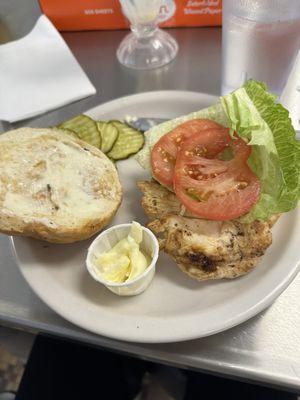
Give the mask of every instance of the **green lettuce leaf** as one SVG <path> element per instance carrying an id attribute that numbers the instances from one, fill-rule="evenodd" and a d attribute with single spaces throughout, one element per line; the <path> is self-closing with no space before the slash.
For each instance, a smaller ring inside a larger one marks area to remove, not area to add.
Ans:
<path id="1" fill-rule="evenodd" d="M 273 214 L 286 212 L 295 208 L 300 197 L 300 145 L 296 138 L 287 110 L 276 102 L 276 97 L 267 92 L 266 86 L 262 83 L 251 80 L 246 82 L 244 86 L 229 94 L 220 98 L 219 103 L 203 110 L 167 122 L 153 128 L 146 133 L 146 144 L 143 150 L 137 155 L 137 159 L 143 167 L 151 171 L 150 162 L 150 155 L 151 149 L 158 139 L 178 125 L 189 119 L 200 118 L 208 118 L 230 128 L 252 145 L 252 151 L 248 163 L 253 172 L 259 177 L 261 184 L 261 194 L 258 203 L 241 219 L 245 222 L 250 222 L 256 219 L 266 220 Z"/>
<path id="2" fill-rule="evenodd" d="M 240 137 L 247 139 L 252 146 L 252 152 L 248 163 L 253 172 L 259 177 L 261 184 L 261 194 L 258 202 L 243 219 L 246 223 L 258 219 L 266 219 L 274 214 L 286 212 L 296 207 L 300 196 L 300 148 L 287 110 L 281 105 L 276 103 L 273 95 L 267 92 L 266 86 L 262 83 L 250 80 L 243 87 L 220 99 L 222 105 L 227 115 L 229 127 L 238 133 Z"/>

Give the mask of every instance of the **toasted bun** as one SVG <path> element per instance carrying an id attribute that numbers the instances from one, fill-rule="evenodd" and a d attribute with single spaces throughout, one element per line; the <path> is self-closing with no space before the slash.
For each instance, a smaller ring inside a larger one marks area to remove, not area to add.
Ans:
<path id="1" fill-rule="evenodd" d="M 51 242 L 62 243 L 70 243 L 88 238 L 103 228 L 111 219 L 119 207 L 122 197 L 122 189 L 115 166 L 100 150 L 68 135 L 57 129 L 45 129 L 22 128 L 0 135 L 0 232 L 13 235 L 29 236 Z"/>

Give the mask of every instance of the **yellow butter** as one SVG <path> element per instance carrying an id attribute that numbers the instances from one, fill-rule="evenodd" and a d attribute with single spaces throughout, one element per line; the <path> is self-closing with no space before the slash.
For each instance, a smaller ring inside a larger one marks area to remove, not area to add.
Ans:
<path id="1" fill-rule="evenodd" d="M 101 277 L 110 282 L 122 283 L 134 279 L 143 273 L 149 265 L 149 261 L 145 255 L 140 251 L 140 246 L 143 237 L 143 233 L 141 225 L 133 221 L 129 235 L 125 238 L 121 240 L 110 250 L 97 256 L 96 265 Z"/>

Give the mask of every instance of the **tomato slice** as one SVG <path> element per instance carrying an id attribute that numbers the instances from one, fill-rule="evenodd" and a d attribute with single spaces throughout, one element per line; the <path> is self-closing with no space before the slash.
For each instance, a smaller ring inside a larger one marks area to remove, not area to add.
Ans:
<path id="1" fill-rule="evenodd" d="M 258 200 L 260 193 L 260 182 L 256 176 L 247 165 L 247 160 L 251 152 L 251 146 L 248 146 L 241 138 L 232 138 L 229 145 L 232 151 L 232 158 L 227 161 L 220 159 L 220 150 L 217 146 L 211 149 L 209 158 L 201 151 L 211 139 L 209 130 L 200 135 L 193 135 L 184 141 L 177 156 L 174 174 L 174 189 L 177 196 L 185 207 L 194 214 L 202 218 L 222 221 L 236 218 L 246 213 Z"/>
<path id="2" fill-rule="evenodd" d="M 196 119 L 187 121 L 173 129 L 173 130 L 162 137 L 154 146 L 151 153 L 151 160 L 152 172 L 155 179 L 165 186 L 172 188 L 173 186 L 173 180 L 174 168 L 178 150 L 185 139 L 194 134 L 201 135 L 202 132 L 208 130 L 214 131 L 218 130 L 222 131 L 222 139 L 220 139 L 221 135 L 218 135 L 218 139 L 215 146 L 219 146 L 223 149 L 229 141 L 230 137 L 228 133 L 228 130 L 219 124 L 211 120 L 205 119 Z"/>

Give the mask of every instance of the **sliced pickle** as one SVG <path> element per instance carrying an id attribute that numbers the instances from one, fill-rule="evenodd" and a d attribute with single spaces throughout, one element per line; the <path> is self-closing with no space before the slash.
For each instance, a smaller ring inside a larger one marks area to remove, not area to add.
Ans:
<path id="1" fill-rule="evenodd" d="M 109 122 L 97 121 L 97 126 L 101 136 L 101 152 L 102 150 L 105 154 L 107 153 L 111 150 L 115 143 L 118 137 L 119 133 L 118 129 L 115 127 L 113 123 Z"/>
<path id="2" fill-rule="evenodd" d="M 119 160 L 124 159 L 128 157 L 133 154 L 137 153 L 143 146 L 144 142 L 144 138 L 143 134 L 139 131 L 131 127 L 126 124 L 119 121 L 110 121 L 118 130 L 119 134 L 117 139 L 112 148 L 107 154 L 107 156 L 115 160 Z"/>
<path id="3" fill-rule="evenodd" d="M 68 129 L 76 133 L 79 138 L 84 141 L 98 148 L 102 147 L 101 146 L 101 137 L 97 128 L 97 124 L 94 120 L 87 116 L 82 114 L 64 122 L 57 127 L 59 128 Z"/>

